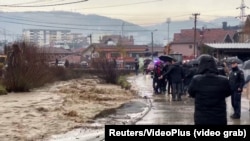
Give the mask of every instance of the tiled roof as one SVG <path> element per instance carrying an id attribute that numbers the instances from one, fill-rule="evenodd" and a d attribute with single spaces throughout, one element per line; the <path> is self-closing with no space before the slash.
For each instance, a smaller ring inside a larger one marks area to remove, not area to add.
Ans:
<path id="1" fill-rule="evenodd" d="M 79 55 L 68 55 L 60 59 L 61 60 L 65 61 L 66 59 L 70 62 L 68 63 L 80 63 L 81 61 L 81 56 Z"/>
<path id="2" fill-rule="evenodd" d="M 69 50 L 62 48 L 48 47 L 42 47 L 44 48 L 40 48 L 40 51 L 43 53 L 60 54 L 71 54 L 73 53 Z"/>
<path id="3" fill-rule="evenodd" d="M 202 29 L 204 30 L 197 29 L 196 34 L 196 41 L 198 42 L 202 41 L 203 42 L 214 42 L 220 43 L 224 42 L 227 35 L 229 35 L 231 39 L 232 39 L 237 30 L 226 30 L 218 28 L 215 29 Z M 182 32 L 180 33 L 176 33 L 174 34 L 174 38 L 173 43 L 187 43 L 194 42 L 194 29 L 185 29 L 180 31 Z"/>
<path id="4" fill-rule="evenodd" d="M 223 43 L 227 35 L 229 35 L 232 39 L 233 37 L 236 32 L 235 30 L 231 30 L 217 29 L 207 29 L 203 31 L 203 42 L 212 43 L 210 42 L 219 43 Z"/>
<path id="5" fill-rule="evenodd" d="M 156 52 L 164 52 L 165 48 L 163 47 L 153 47 L 153 51 Z M 149 51 L 152 51 L 152 47 L 149 47 Z"/>
<path id="6" fill-rule="evenodd" d="M 185 29 L 181 30 L 181 33 L 175 33 L 174 36 L 174 41 L 172 42 L 177 43 L 181 43 L 194 42 L 194 30 L 192 29 Z M 198 40 L 200 37 L 200 31 L 198 28 L 196 31 L 196 39 Z"/>
<path id="7" fill-rule="evenodd" d="M 83 52 L 86 48 L 80 47 L 82 48 L 77 48 L 72 50 L 72 52 L 79 53 Z"/>
<path id="8" fill-rule="evenodd" d="M 122 47 L 112 46 L 106 46 L 108 45 L 104 46 L 103 45 L 101 46 L 96 47 L 96 50 L 101 51 L 109 51 L 107 52 L 113 51 L 117 51 L 121 49 L 123 49 L 127 51 L 132 51 L 130 52 L 135 51 L 144 51 L 149 47 L 145 45 L 127 45 Z"/>
<path id="9" fill-rule="evenodd" d="M 204 44 L 206 45 L 213 48 L 218 49 L 250 49 L 250 43 L 208 43 Z"/>

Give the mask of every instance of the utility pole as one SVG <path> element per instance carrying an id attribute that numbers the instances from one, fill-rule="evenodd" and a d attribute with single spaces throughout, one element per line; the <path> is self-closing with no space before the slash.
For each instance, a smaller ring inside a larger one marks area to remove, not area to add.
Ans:
<path id="1" fill-rule="evenodd" d="M 158 31 L 157 30 L 156 28 L 155 30 L 151 31 L 151 44 L 152 42 L 151 46 L 152 52 L 151 51 L 152 57 L 152 62 L 153 60 L 153 56 L 154 52 L 153 48 L 154 44 L 154 37 L 153 39 L 154 34 L 153 36 L 154 31 Z"/>
<path id="2" fill-rule="evenodd" d="M 90 38 L 90 46 L 92 43 L 92 35 L 91 33 L 88 37 Z"/>
<path id="3" fill-rule="evenodd" d="M 242 10 L 240 12 L 240 16 L 235 17 L 238 18 L 241 20 L 240 23 L 240 27 L 243 27 L 245 20 L 246 15 L 245 14 L 245 8 L 250 8 L 246 6 L 244 2 L 244 0 L 242 0 L 240 7 L 235 8 L 238 9 Z"/>
<path id="4" fill-rule="evenodd" d="M 245 21 L 245 17 L 247 17 L 245 14 L 245 8 L 250 8 L 246 6 L 244 2 L 244 0 L 242 0 L 240 7 L 235 8 L 238 9 L 240 9 L 240 15 L 235 18 L 239 18 L 240 20 L 239 27 L 243 30 L 244 23 Z M 242 36 L 240 38 L 240 42 L 244 42 L 245 39 L 244 34 L 239 35 Z"/>
<path id="5" fill-rule="evenodd" d="M 124 35 L 124 24 L 126 23 L 122 22 L 121 35 L 122 38 Z"/>
<path id="6" fill-rule="evenodd" d="M 4 27 L 4 45 L 5 47 L 7 42 L 6 37 L 6 29 Z"/>
<path id="7" fill-rule="evenodd" d="M 197 20 L 197 16 L 201 14 L 197 13 L 194 13 L 193 16 L 195 17 L 194 20 L 194 58 L 196 58 L 196 51 L 197 53 L 196 48 L 196 28 Z"/>
<path id="8" fill-rule="evenodd" d="M 168 17 L 166 22 L 168 25 L 168 34 L 167 38 L 168 40 L 167 44 L 169 44 L 170 39 L 169 38 L 169 25 L 171 21 L 170 17 L 169 19 Z"/>
<path id="9" fill-rule="evenodd" d="M 153 51 L 154 53 L 153 48 L 153 43 L 154 45 L 153 40 L 153 30 L 151 33 L 151 42 L 152 40 L 151 45 L 152 50 L 151 52 L 152 58 L 152 62 L 153 60 Z"/>

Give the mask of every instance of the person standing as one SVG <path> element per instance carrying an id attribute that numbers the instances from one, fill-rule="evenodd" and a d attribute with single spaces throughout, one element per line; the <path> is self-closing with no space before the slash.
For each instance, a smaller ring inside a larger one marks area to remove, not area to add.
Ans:
<path id="1" fill-rule="evenodd" d="M 139 72 L 139 62 L 137 60 L 135 63 L 135 72 L 137 76 Z"/>
<path id="2" fill-rule="evenodd" d="M 55 64 L 55 66 L 58 66 L 59 61 L 56 57 Z"/>
<path id="3" fill-rule="evenodd" d="M 243 71 L 238 68 L 238 64 L 236 60 L 232 60 L 231 63 L 231 72 L 229 74 L 229 80 L 232 93 L 231 99 L 231 103 L 234 110 L 234 112 L 231 116 L 231 118 L 236 119 L 240 119 L 241 115 L 241 97 L 243 89 L 244 83 L 245 85 L 244 75 Z"/>
<path id="4" fill-rule="evenodd" d="M 166 94 L 167 88 L 167 82 L 168 84 L 167 76 L 164 77 L 164 78 L 160 80 L 161 82 L 161 89 L 163 94 Z M 163 65 L 162 70 L 162 74 L 167 72 L 169 66 L 169 62 L 164 62 Z"/>
<path id="5" fill-rule="evenodd" d="M 153 74 L 153 85 L 154 93 L 156 94 L 160 94 L 162 93 L 161 89 L 162 91 L 161 86 L 162 86 L 161 82 L 162 82 L 160 78 L 159 80 L 159 76 L 163 75 L 162 74 L 162 69 L 163 65 L 162 65 L 161 61 L 157 61 L 159 62 L 156 62 L 154 67 Z"/>
<path id="6" fill-rule="evenodd" d="M 230 96 L 232 93 L 230 89 L 230 86 L 228 78 L 219 74 L 216 63 L 212 56 L 203 56 L 200 61 L 199 65 L 198 66 L 197 74 L 192 79 L 188 88 L 188 92 L 191 97 L 195 99 L 195 104 L 194 121 L 195 125 L 227 125 L 227 117 L 226 102 L 226 98 Z"/>
<path id="7" fill-rule="evenodd" d="M 69 62 L 66 58 L 64 66 L 67 68 L 69 67 Z"/>
<path id="8" fill-rule="evenodd" d="M 161 79 L 162 79 L 167 76 L 167 77 L 171 79 L 172 89 L 173 90 L 172 93 L 172 97 L 173 101 L 181 101 L 181 88 L 182 84 L 181 84 L 183 80 L 184 76 L 183 70 L 181 65 L 179 64 L 181 63 L 176 61 L 178 60 L 173 60 L 172 62 L 173 64 L 169 66 L 169 69 L 163 74 L 158 78 Z"/>

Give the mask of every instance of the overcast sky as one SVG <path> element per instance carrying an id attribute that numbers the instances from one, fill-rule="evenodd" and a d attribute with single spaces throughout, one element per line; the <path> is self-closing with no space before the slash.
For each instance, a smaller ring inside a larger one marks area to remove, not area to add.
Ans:
<path id="1" fill-rule="evenodd" d="M 235 17 L 240 16 L 241 9 L 235 9 L 241 6 L 241 0 L 89 0 L 85 2 L 80 2 L 80 0 L 0 0 L 0 7 L 2 11 L 43 11 L 62 10 L 66 11 L 79 12 L 85 14 L 95 14 L 104 16 L 114 18 L 122 19 L 129 22 L 141 25 L 148 25 L 166 21 L 167 18 L 169 18 L 173 21 L 183 20 L 187 20 L 191 17 L 193 13 L 199 13 L 199 19 L 208 21 L 222 16 L 224 17 L 231 16 Z M 245 0 L 245 5 L 250 7 L 250 0 Z M 245 8 L 245 14 L 248 15 L 250 11 L 250 8 Z M 21 6 L 42 6 L 40 7 L 20 7 Z M 8 7 L 14 4 L 19 7 Z M 67 4 L 73 2 L 79 2 L 74 4 Z M 56 5 L 54 6 L 43 6 L 45 5 Z"/>

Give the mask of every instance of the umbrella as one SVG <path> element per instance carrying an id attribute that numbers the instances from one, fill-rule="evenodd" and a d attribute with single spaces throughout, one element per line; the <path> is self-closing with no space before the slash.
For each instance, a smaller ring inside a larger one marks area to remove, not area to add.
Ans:
<path id="1" fill-rule="evenodd" d="M 242 66 L 242 69 L 250 69 L 250 60 L 248 60 L 244 62 Z"/>
<path id="2" fill-rule="evenodd" d="M 165 62 L 170 62 L 175 59 L 171 56 L 167 55 L 162 55 L 158 57 L 160 58 L 159 59 Z"/>
<path id="3" fill-rule="evenodd" d="M 186 64 L 191 65 L 198 65 L 198 60 L 194 59 L 191 60 Z"/>
<path id="4" fill-rule="evenodd" d="M 242 60 L 236 57 L 230 57 L 226 59 L 227 64 L 228 63 L 232 63 L 230 62 L 235 61 L 239 64 L 242 64 L 244 62 Z"/>
<path id="5" fill-rule="evenodd" d="M 208 54 L 202 54 L 195 59 L 199 62 L 200 62 L 201 58 L 204 56 L 212 56 Z M 214 59 L 216 63 L 218 63 L 218 59 L 214 57 L 212 58 Z"/>

